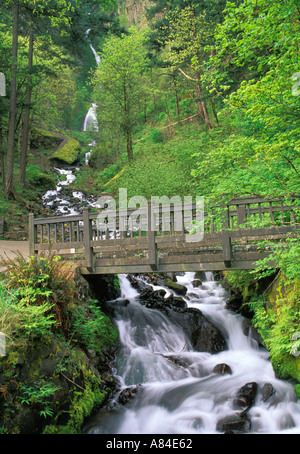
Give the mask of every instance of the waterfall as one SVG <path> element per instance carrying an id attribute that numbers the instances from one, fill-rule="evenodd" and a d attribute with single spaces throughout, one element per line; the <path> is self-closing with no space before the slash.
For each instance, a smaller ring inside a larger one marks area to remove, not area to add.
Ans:
<path id="1" fill-rule="evenodd" d="M 76 191 L 68 192 L 67 188 L 76 178 L 74 172 L 79 170 L 78 166 L 75 168 L 54 168 L 54 169 L 58 176 L 58 182 L 55 190 L 50 190 L 45 193 L 42 198 L 42 202 L 44 206 L 49 208 L 56 215 L 75 215 L 80 213 L 82 208 L 82 202 L 87 202 L 87 206 L 95 206 L 97 198 L 93 197 L 86 198 L 82 192 Z M 97 115 L 97 105 L 93 102 L 85 117 L 83 127 L 83 131 L 93 131 L 98 132 L 99 130 Z M 93 148 L 96 144 L 95 139 L 88 145 L 92 148 L 85 155 L 85 165 L 89 166 L 89 159 Z M 102 61 L 89 41 L 89 45 L 95 57 L 97 65 Z M 86 38 L 89 35 L 90 29 L 86 30 Z"/>
<path id="2" fill-rule="evenodd" d="M 213 280 L 212 275 L 207 273 L 205 281 L 198 287 L 193 286 L 194 273 L 186 273 L 177 277 L 178 282 L 186 286 L 188 290 L 184 298 L 188 307 L 200 309 L 204 316 L 221 330 L 229 346 L 226 350 L 213 354 L 206 352 L 194 351 L 188 339 L 179 326 L 174 324 L 162 311 L 151 309 L 140 303 L 139 293 L 132 286 L 126 276 L 120 276 L 122 298 L 110 303 L 114 307 L 115 319 L 120 334 L 121 348 L 114 365 L 115 373 L 119 380 L 121 392 L 137 384 L 138 394 L 124 406 L 119 404 L 118 395 L 114 397 L 107 407 L 101 410 L 87 422 L 83 432 L 93 434 L 209 434 L 223 433 L 218 427 L 220 422 L 232 418 L 240 418 L 241 410 L 234 407 L 234 400 L 238 391 L 247 384 L 255 382 L 257 386 L 257 394 L 254 402 L 247 414 L 247 431 L 253 434 L 286 433 L 300 433 L 300 406 L 291 384 L 276 378 L 270 362 L 268 352 L 254 339 L 244 332 L 245 319 L 240 315 L 232 312 L 226 308 L 225 292 L 221 285 Z M 220 364 L 225 364 L 231 369 L 229 374 L 217 374 L 213 369 Z M 262 393 L 266 386 L 274 391 L 267 397 Z M 125 297 L 128 304 L 121 304 Z"/>
<path id="3" fill-rule="evenodd" d="M 99 132 L 99 127 L 97 117 L 97 108 L 98 106 L 94 103 L 93 103 L 88 111 L 84 121 L 83 130 L 84 132 L 88 131 L 92 131 Z M 95 57 L 96 62 L 98 66 L 100 65 L 101 61 L 101 59 L 95 50 L 91 42 L 89 42 L 90 47 Z M 89 159 L 92 152 L 92 148 L 91 147 L 90 151 L 85 154 L 85 165 L 89 166 Z M 88 146 L 94 147 L 97 143 L 95 141 L 91 141 L 93 142 Z M 86 32 L 87 39 L 90 32 L 90 30 L 89 28 Z"/>

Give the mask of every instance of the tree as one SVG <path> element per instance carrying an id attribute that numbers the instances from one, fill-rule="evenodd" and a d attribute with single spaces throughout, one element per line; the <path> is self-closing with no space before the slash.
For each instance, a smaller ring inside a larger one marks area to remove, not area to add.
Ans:
<path id="1" fill-rule="evenodd" d="M 200 160 L 196 174 L 207 186 L 207 181 L 212 182 L 214 196 L 217 200 L 223 194 L 228 194 L 232 197 L 244 195 L 283 196 L 293 200 L 294 196 L 299 194 L 300 172 L 300 112 L 299 97 L 293 93 L 293 75 L 299 71 L 299 54 L 298 39 L 300 30 L 299 13 L 294 0 L 250 0 L 237 7 L 228 3 L 227 14 L 216 38 L 216 56 L 211 58 L 211 83 L 219 93 L 219 84 L 227 69 L 226 59 L 221 60 L 230 53 L 235 64 L 253 72 L 256 77 L 248 77 L 241 81 L 238 89 L 225 99 L 226 113 L 231 116 L 231 133 L 223 142 L 214 147 Z M 216 67 L 216 57 L 221 64 Z"/>
<path id="2" fill-rule="evenodd" d="M 101 53 L 101 64 L 95 73 L 93 81 L 96 102 L 100 107 L 99 120 L 100 124 L 106 125 L 117 125 L 123 132 L 125 136 L 127 153 L 129 162 L 133 161 L 132 132 L 136 119 L 136 115 L 139 99 L 144 92 L 142 76 L 146 69 L 147 58 L 146 57 L 146 50 L 144 46 L 146 30 L 138 31 L 132 27 L 127 35 L 123 34 L 120 38 L 112 35 L 105 44 Z"/>
<path id="3" fill-rule="evenodd" d="M 9 126 L 7 146 L 7 163 L 5 183 L 5 196 L 8 198 L 11 194 L 13 190 L 13 179 L 14 157 L 14 141 L 16 118 L 17 87 L 17 69 L 18 47 L 18 36 L 19 32 L 18 28 L 19 20 L 19 5 L 18 1 L 12 3 L 13 32 L 12 54 L 11 67 L 11 82 L 10 103 Z"/>
<path id="4" fill-rule="evenodd" d="M 195 87 L 194 94 L 198 115 L 201 121 L 207 126 L 208 130 L 213 129 L 207 105 L 207 100 L 211 104 L 212 112 L 218 122 L 213 96 L 206 91 L 202 79 L 205 66 L 209 58 L 208 46 L 213 45 L 215 28 L 223 19 L 223 10 L 226 4 L 226 0 L 176 0 L 171 2 L 167 0 L 153 0 L 154 5 L 148 9 L 148 17 L 151 29 L 148 44 L 150 51 L 152 64 L 158 66 L 176 68 L 188 81 L 193 82 Z"/>
<path id="5" fill-rule="evenodd" d="M 206 125 L 209 131 L 212 129 L 212 125 L 204 98 L 201 77 L 203 70 L 204 62 L 209 58 L 205 49 L 206 45 L 212 40 L 214 29 L 212 25 L 205 20 L 204 15 L 198 14 L 197 16 L 193 8 L 188 7 L 182 10 L 172 13 L 172 18 L 169 22 L 170 33 L 169 34 L 170 39 L 169 44 L 171 52 L 170 58 L 173 64 L 178 67 L 179 71 L 189 80 L 195 82 L 196 90 L 196 96 L 195 94 L 198 115 Z M 187 74 L 188 70 L 191 74 Z M 184 64 L 184 69 L 181 68 Z M 185 69 L 186 65 L 187 71 Z"/>
<path id="6" fill-rule="evenodd" d="M 20 175 L 21 183 L 24 184 L 27 159 L 27 150 L 30 132 L 30 122 L 31 102 L 33 87 L 32 73 L 33 71 L 33 62 L 34 40 L 42 35 L 56 37 L 66 33 L 66 31 L 76 16 L 76 11 L 84 10 L 84 14 L 88 17 L 86 7 L 91 7 L 99 6 L 109 10 L 115 9 L 115 0 L 91 0 L 84 2 L 79 0 L 6 0 L 2 8 L 9 7 L 12 12 L 13 34 L 13 41 L 11 59 L 11 67 L 10 112 L 8 134 L 7 149 L 6 177 L 4 180 L 4 165 L 2 166 L 2 180 L 5 181 L 5 195 L 7 198 L 11 196 L 15 197 L 13 186 L 13 181 L 15 154 L 15 135 L 18 124 L 16 119 L 18 94 L 17 88 L 18 76 L 18 49 L 20 33 L 19 25 L 23 20 L 22 27 L 26 22 L 30 25 L 27 27 L 29 40 L 25 110 L 23 125 L 23 139 L 21 157 L 21 164 Z M 38 28 L 41 21 L 43 24 L 43 32 Z M 84 42 L 84 32 L 82 38 Z"/>

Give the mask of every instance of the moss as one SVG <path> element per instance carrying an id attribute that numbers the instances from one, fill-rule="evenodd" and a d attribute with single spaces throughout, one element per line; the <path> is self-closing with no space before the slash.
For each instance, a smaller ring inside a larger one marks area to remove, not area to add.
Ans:
<path id="1" fill-rule="evenodd" d="M 59 147 L 55 153 L 51 156 L 51 160 L 56 160 L 64 162 L 70 165 L 76 162 L 78 158 L 80 151 L 81 146 L 78 140 L 72 138 L 63 143 L 61 147 Z"/>
<path id="2" fill-rule="evenodd" d="M 238 289 L 241 293 L 244 304 L 250 304 L 250 308 L 254 311 L 253 324 L 257 327 L 270 354 L 270 359 L 275 373 L 279 378 L 293 381 L 296 385 L 296 393 L 300 394 L 300 357 L 290 354 L 292 335 L 298 332 L 297 323 L 299 311 L 300 279 L 289 280 L 281 273 L 272 276 L 270 282 L 266 281 L 262 286 L 262 280 L 255 280 L 255 276 L 247 272 L 226 272 L 224 275 L 224 280 L 231 288 Z"/>
<path id="3" fill-rule="evenodd" d="M 54 132 L 40 128 L 34 128 L 31 132 L 30 144 L 32 148 L 36 149 L 41 148 L 47 149 L 51 149 L 55 148 L 62 142 L 63 138 L 59 135 Z"/>
<path id="4" fill-rule="evenodd" d="M 102 404 L 106 398 L 107 394 L 106 392 L 101 391 L 100 386 L 101 381 L 95 374 L 84 365 L 81 365 L 80 370 L 84 378 L 84 390 L 77 390 L 73 392 L 73 396 L 70 407 L 68 411 L 68 422 L 64 425 L 48 425 L 44 430 L 43 434 L 80 434 L 85 419 L 90 416 L 94 408 Z M 61 416 L 63 412 L 58 415 Z"/>

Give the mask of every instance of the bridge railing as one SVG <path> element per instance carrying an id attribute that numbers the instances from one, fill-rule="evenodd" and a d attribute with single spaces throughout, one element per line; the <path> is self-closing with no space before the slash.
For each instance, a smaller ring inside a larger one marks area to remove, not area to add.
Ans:
<path id="1" fill-rule="evenodd" d="M 114 257 L 123 256 L 125 250 L 134 251 L 143 260 L 153 264 L 157 263 L 157 246 L 171 247 L 174 240 L 179 251 L 184 238 L 199 222 L 204 229 L 204 240 L 201 244 L 208 246 L 219 244 L 223 252 L 223 260 L 229 266 L 232 259 L 232 242 L 239 242 L 241 238 L 253 236 L 262 238 L 270 233 L 282 235 L 289 231 L 288 226 L 294 225 L 300 222 L 294 203 L 286 204 L 280 198 L 267 200 L 259 197 L 235 198 L 227 204 L 225 210 L 217 207 L 216 212 L 207 214 L 203 212 L 199 214 L 199 207 L 195 203 L 190 205 L 152 206 L 149 202 L 146 207 L 136 210 L 117 211 L 106 215 L 105 211 L 92 212 L 87 208 L 83 209 L 82 214 L 67 216 L 39 218 L 34 218 L 33 213 L 29 217 L 29 236 L 30 254 L 38 253 L 49 249 L 58 250 L 64 255 L 80 260 L 88 266 L 92 266 L 95 257 Z M 197 247 L 201 248 L 200 242 Z"/>

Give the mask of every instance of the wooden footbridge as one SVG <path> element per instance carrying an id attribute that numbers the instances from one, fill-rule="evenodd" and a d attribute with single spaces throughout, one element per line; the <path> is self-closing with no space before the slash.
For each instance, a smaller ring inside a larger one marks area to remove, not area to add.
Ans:
<path id="1" fill-rule="evenodd" d="M 177 215 L 186 216 L 186 207 L 178 206 L 165 207 L 160 205 L 155 208 L 149 203 L 137 216 L 135 210 L 117 211 L 111 220 L 107 218 L 107 224 L 99 223 L 98 212 L 92 212 L 85 207 L 80 215 L 39 218 L 34 218 L 33 214 L 29 214 L 29 239 L 30 255 L 38 254 L 51 248 L 66 260 L 70 261 L 78 267 L 83 275 L 96 274 L 121 274 L 153 272 L 172 272 L 252 269 L 256 267 L 255 261 L 269 256 L 272 250 L 271 246 L 261 246 L 262 240 L 278 241 L 289 236 L 295 236 L 297 227 L 300 227 L 299 218 L 293 202 L 286 204 L 280 199 L 267 200 L 259 197 L 232 199 L 221 213 L 206 214 L 202 223 L 204 230 L 203 238 L 194 237 L 184 221 L 178 231 Z M 196 203 L 189 207 L 188 221 L 198 220 Z"/>

